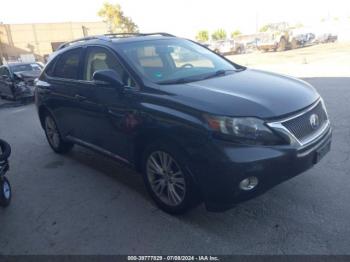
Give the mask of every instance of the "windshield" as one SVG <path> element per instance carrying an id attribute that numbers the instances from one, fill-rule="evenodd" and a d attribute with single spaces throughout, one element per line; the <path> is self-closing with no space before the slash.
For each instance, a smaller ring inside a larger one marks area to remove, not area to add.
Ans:
<path id="1" fill-rule="evenodd" d="M 169 84 L 196 81 L 225 74 L 228 72 L 234 72 L 238 70 L 235 66 L 207 49 L 190 41 L 181 39 L 173 39 L 169 40 L 152 40 L 125 44 L 121 47 L 121 51 L 124 58 L 129 61 L 139 73 L 153 82 L 160 84 Z"/>
<path id="2" fill-rule="evenodd" d="M 15 65 L 11 66 L 11 69 L 14 73 L 28 71 L 41 71 L 41 67 L 37 64 L 35 63 L 31 63 L 33 64 L 25 64 Z"/>

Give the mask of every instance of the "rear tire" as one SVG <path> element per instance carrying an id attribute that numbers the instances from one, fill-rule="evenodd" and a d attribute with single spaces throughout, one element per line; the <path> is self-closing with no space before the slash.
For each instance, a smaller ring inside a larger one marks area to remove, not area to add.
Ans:
<path id="1" fill-rule="evenodd" d="M 54 119 L 51 114 L 47 113 L 44 117 L 44 128 L 47 139 L 50 145 L 54 152 L 61 154 L 67 153 L 68 152 L 72 149 L 74 145 L 73 143 L 64 141 L 57 127 L 56 121 Z"/>
<path id="2" fill-rule="evenodd" d="M 158 142 L 147 147 L 143 155 L 142 170 L 145 185 L 150 195 L 159 208 L 168 213 L 173 214 L 182 214 L 186 212 L 197 205 L 201 202 L 192 177 L 185 157 L 181 149 L 169 143 L 162 142 Z"/>
<path id="3" fill-rule="evenodd" d="M 0 206 L 5 207 L 6 207 L 10 204 L 12 193 L 10 184 L 7 178 L 5 177 L 3 177 L 0 181 Z"/>

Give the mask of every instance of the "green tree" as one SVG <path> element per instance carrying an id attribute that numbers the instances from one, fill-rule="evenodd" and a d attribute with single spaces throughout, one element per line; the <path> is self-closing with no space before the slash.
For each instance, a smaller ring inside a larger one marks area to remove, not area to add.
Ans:
<path id="1" fill-rule="evenodd" d="M 223 29 L 219 29 L 215 31 L 212 35 L 212 39 L 215 40 L 222 40 L 226 39 L 227 35 L 225 30 Z"/>
<path id="2" fill-rule="evenodd" d="M 134 23 L 130 17 L 125 16 L 120 5 L 118 4 L 111 4 L 107 2 L 105 2 L 102 7 L 98 12 L 98 16 L 99 16 L 104 19 L 102 20 L 107 23 L 109 30 L 110 33 L 133 33 L 138 32 L 138 26 Z"/>
<path id="3" fill-rule="evenodd" d="M 202 30 L 198 32 L 196 36 L 196 40 L 200 42 L 205 42 L 209 40 L 209 32 L 206 30 Z"/>
<path id="4" fill-rule="evenodd" d="M 231 33 L 231 38 L 234 38 L 242 34 L 240 30 L 236 30 Z"/>

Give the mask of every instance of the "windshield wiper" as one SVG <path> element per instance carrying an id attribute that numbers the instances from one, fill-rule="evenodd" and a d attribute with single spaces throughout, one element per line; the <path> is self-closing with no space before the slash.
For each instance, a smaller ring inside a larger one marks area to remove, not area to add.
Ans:
<path id="1" fill-rule="evenodd" d="M 237 72 L 240 70 L 235 70 L 232 69 L 228 70 L 218 70 L 215 72 L 209 75 L 202 79 L 207 79 L 211 78 L 225 75 L 229 72 Z"/>
<path id="2" fill-rule="evenodd" d="M 161 81 L 156 84 L 159 84 L 182 84 L 197 81 L 203 80 L 211 78 L 225 75 L 229 72 L 239 72 L 243 70 L 238 69 L 234 70 L 232 69 L 228 69 L 226 70 L 218 70 L 213 73 L 211 73 L 203 75 L 194 76 L 190 77 L 186 77 L 177 79 L 167 80 Z"/>
<path id="3" fill-rule="evenodd" d="M 156 84 L 164 84 L 162 85 L 168 84 L 180 84 L 187 83 L 200 80 L 202 79 L 197 77 L 196 78 L 194 77 L 185 77 L 187 78 L 182 78 L 169 80 L 161 81 Z"/>

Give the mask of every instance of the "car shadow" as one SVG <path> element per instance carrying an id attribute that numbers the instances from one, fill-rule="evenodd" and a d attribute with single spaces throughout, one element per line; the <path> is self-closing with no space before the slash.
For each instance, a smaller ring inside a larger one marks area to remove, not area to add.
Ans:
<path id="1" fill-rule="evenodd" d="M 76 146 L 70 153 L 66 155 L 66 156 L 84 166 L 86 166 L 96 171 L 114 179 L 121 183 L 125 186 L 143 197 L 145 197 L 151 202 L 153 201 L 149 198 L 143 183 L 142 175 L 126 165 L 122 164 L 107 156 L 98 153 L 86 148 L 80 146 Z"/>

